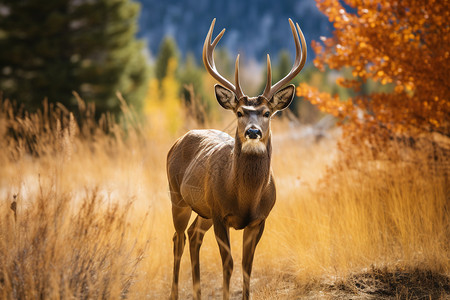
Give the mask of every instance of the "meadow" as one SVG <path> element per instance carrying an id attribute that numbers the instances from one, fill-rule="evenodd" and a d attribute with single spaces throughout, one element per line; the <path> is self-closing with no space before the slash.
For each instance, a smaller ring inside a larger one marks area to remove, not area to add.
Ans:
<path id="1" fill-rule="evenodd" d="M 176 138 L 188 130 L 200 126 L 186 115 L 184 125 L 174 132 L 167 129 L 168 115 L 155 113 L 143 121 L 122 101 L 123 116 L 119 119 L 106 115 L 96 121 L 92 107 L 79 100 L 79 110 L 73 114 L 60 105 L 44 104 L 38 113 L 27 113 L 3 99 L 0 114 L 0 299 L 53 299 L 70 298 L 93 299 L 166 299 L 169 294 L 172 272 L 172 242 L 173 230 L 165 165 L 166 154 Z M 256 250 L 251 286 L 253 299 L 447 299 L 450 295 L 450 203 L 448 151 L 450 142 L 440 136 L 422 137 L 412 148 L 399 141 L 393 141 L 389 149 L 380 149 L 377 157 L 351 148 L 338 148 L 339 128 L 331 129 L 321 138 L 303 133 L 305 128 L 282 117 L 276 117 L 272 123 L 273 139 L 273 166 L 277 187 L 277 202 L 267 221 L 265 232 Z M 219 251 L 211 230 L 206 235 L 200 254 L 203 297 L 207 299 L 220 299 L 222 276 Z M 231 231 L 231 246 L 235 264 L 231 287 L 232 297 L 241 298 L 241 271 L 242 231 Z M 180 299 L 192 298 L 192 284 L 188 250 L 185 249 L 181 266 Z M 219 120 L 201 126 L 224 130 L 233 135 L 235 127 L 232 117 L 225 115 Z"/>

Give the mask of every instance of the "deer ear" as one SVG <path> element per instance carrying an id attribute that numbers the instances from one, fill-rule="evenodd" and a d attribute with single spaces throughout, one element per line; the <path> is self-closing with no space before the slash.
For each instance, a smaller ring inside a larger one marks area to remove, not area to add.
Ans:
<path id="1" fill-rule="evenodd" d="M 292 83 L 286 87 L 276 92 L 272 99 L 271 98 L 270 102 L 274 111 L 279 111 L 284 109 L 287 108 L 292 101 L 294 97 L 295 87 Z"/>
<path id="2" fill-rule="evenodd" d="M 215 88 L 215 92 L 216 98 L 219 103 L 223 108 L 228 109 L 234 110 L 237 104 L 236 98 L 233 92 L 230 90 L 216 83 Z"/>

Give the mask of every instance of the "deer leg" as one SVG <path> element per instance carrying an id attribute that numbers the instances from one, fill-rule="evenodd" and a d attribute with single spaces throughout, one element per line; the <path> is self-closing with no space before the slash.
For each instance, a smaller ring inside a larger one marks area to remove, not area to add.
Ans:
<path id="1" fill-rule="evenodd" d="M 222 222 L 217 220 L 213 220 L 215 236 L 218 244 L 221 257 L 222 261 L 223 271 L 223 299 L 229 299 L 229 293 L 230 279 L 233 269 L 233 260 L 231 254 L 230 242 L 229 237 L 229 228 Z"/>
<path id="2" fill-rule="evenodd" d="M 186 237 L 184 232 L 188 224 L 192 210 L 189 206 L 182 207 L 172 204 L 172 211 L 173 221 L 175 229 L 175 233 L 173 239 L 174 244 L 173 251 L 174 258 L 172 287 L 171 292 L 170 299 L 178 299 L 178 286 L 180 263 L 182 254 L 184 249 Z"/>
<path id="3" fill-rule="evenodd" d="M 243 299 L 249 299 L 250 289 L 250 278 L 252 270 L 252 266 L 254 255 L 255 249 L 262 235 L 264 229 L 265 221 L 263 221 L 256 225 L 251 227 L 247 227 L 244 229 L 243 242 L 243 254 L 242 258 L 243 278 Z"/>
<path id="4" fill-rule="evenodd" d="M 201 299 L 200 274 L 199 251 L 205 234 L 209 229 L 212 225 L 212 220 L 203 218 L 201 216 L 197 216 L 195 220 L 189 228 L 188 231 L 189 241 L 192 272 L 193 288 L 194 292 L 193 297 L 195 299 Z"/>

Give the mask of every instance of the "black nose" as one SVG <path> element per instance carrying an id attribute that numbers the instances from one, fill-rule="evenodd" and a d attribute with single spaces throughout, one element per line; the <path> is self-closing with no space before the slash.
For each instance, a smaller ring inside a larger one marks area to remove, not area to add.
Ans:
<path id="1" fill-rule="evenodd" d="M 247 130 L 245 135 L 246 135 L 247 138 L 254 139 L 261 138 L 262 135 L 260 130 L 259 129 L 251 128 Z"/>

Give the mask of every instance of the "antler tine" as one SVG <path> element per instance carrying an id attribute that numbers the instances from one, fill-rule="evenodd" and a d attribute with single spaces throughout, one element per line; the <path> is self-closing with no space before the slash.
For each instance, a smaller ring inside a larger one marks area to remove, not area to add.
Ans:
<path id="1" fill-rule="evenodd" d="M 235 76 L 236 90 L 235 94 L 237 98 L 237 99 L 241 99 L 240 98 L 245 95 L 244 94 L 240 85 L 239 78 L 239 54 L 238 54 L 236 59 L 235 68 Z"/>
<path id="2" fill-rule="evenodd" d="M 202 56 L 205 67 L 210 75 L 214 78 L 220 83 L 227 88 L 234 92 L 238 99 L 243 96 L 242 90 L 240 87 L 238 76 L 239 72 L 239 55 L 236 61 L 235 75 L 235 79 L 237 88 L 217 71 L 214 60 L 213 55 L 214 50 L 216 46 L 222 37 L 225 31 L 224 28 L 212 42 L 212 35 L 216 19 L 214 18 L 212 22 L 204 43 L 203 52 Z"/>
<path id="3" fill-rule="evenodd" d="M 270 92 L 272 77 L 271 72 L 271 67 L 270 56 L 271 55 L 267 54 L 267 79 L 265 89 L 263 93 L 264 96 Z M 270 100 L 269 98 L 268 100 Z"/>
<path id="4" fill-rule="evenodd" d="M 211 64 L 212 68 L 216 70 L 217 71 L 213 57 L 213 52 L 216 46 L 224 34 L 225 33 L 225 29 L 223 29 L 214 40 L 208 47 L 209 48 L 211 48 L 211 51 L 208 51 L 208 62 Z M 209 40 L 213 39 L 212 38 L 212 30 L 211 32 L 211 36 Z"/>
<path id="5" fill-rule="evenodd" d="M 298 23 L 296 23 L 296 26 L 300 35 L 301 42 L 302 46 L 302 50 L 301 59 L 302 57 L 299 67 L 299 73 L 301 70 L 304 66 L 306 62 L 307 54 L 307 44 L 305 40 L 305 38 L 301 29 Z M 297 72 L 296 76 L 298 74 Z"/>
<path id="6" fill-rule="evenodd" d="M 276 85 L 271 86 L 271 72 L 270 59 L 268 55 L 267 67 L 268 68 L 266 86 L 262 96 L 269 100 L 270 100 L 275 93 L 283 86 L 293 79 L 302 69 L 306 63 L 307 49 L 306 41 L 298 23 L 297 22 L 295 27 L 291 19 L 289 19 L 290 26 L 294 37 L 295 46 L 296 50 L 296 55 L 295 60 L 293 66 L 291 70 L 285 77 L 275 84 Z M 300 41 L 301 39 L 301 47 L 300 45 Z M 301 37 L 299 41 L 299 36 Z"/>
<path id="7" fill-rule="evenodd" d="M 204 45 L 202 56 L 204 64 L 209 67 L 216 68 L 213 64 L 212 67 L 209 63 L 211 59 L 212 55 L 212 50 L 210 54 L 209 50 L 213 44 L 216 45 L 222 36 L 224 32 L 224 30 L 218 35 L 212 44 L 211 45 L 212 35 L 216 19 L 214 18 L 211 24 L 205 40 Z"/>

